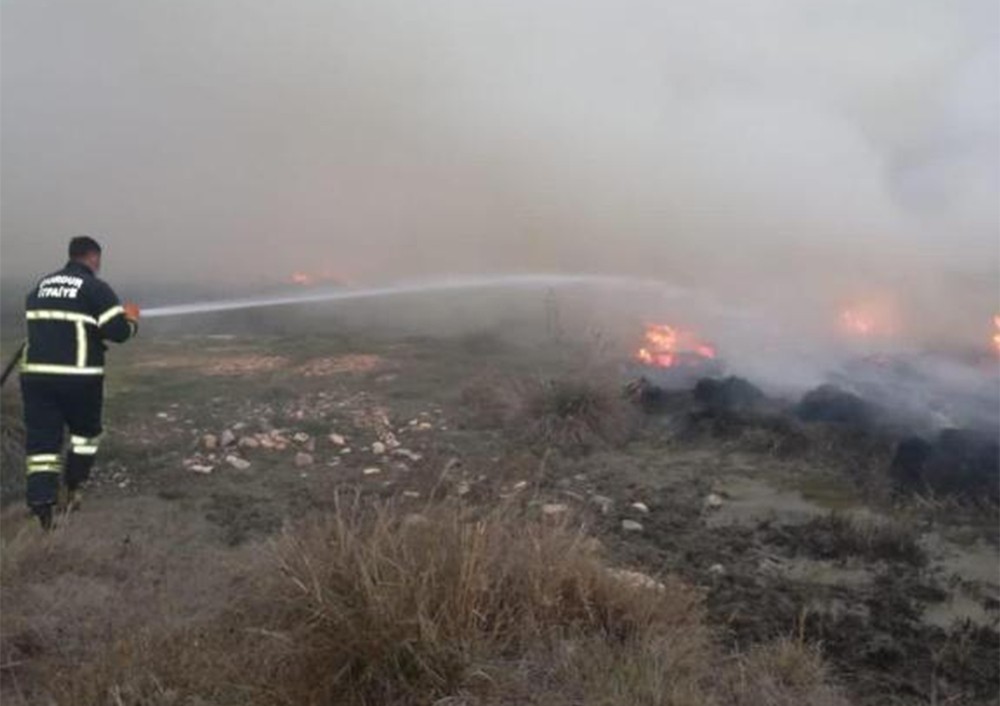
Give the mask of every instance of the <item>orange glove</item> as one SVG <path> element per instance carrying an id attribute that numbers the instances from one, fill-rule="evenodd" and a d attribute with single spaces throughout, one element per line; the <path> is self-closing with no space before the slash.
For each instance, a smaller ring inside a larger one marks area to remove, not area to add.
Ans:
<path id="1" fill-rule="evenodd" d="M 140 309 L 137 304 L 130 302 L 126 302 L 123 306 L 125 318 L 136 323 L 140 317 Z"/>

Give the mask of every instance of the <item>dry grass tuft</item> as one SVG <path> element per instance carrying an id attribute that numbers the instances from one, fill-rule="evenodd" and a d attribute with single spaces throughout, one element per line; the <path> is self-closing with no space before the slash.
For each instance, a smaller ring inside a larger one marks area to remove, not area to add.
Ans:
<path id="1" fill-rule="evenodd" d="M 31 697 L 19 702 L 172 706 L 209 703 L 221 705 L 420 704 L 438 703 L 693 706 L 811 703 L 826 704 L 823 667 L 812 650 L 784 642 L 735 659 L 719 652 L 705 623 L 700 592 L 668 577 L 656 588 L 620 580 L 603 562 L 592 541 L 570 527 L 532 521 L 514 510 L 497 509 L 478 514 L 458 505 L 429 506 L 421 515 L 401 515 L 392 508 L 341 498 L 336 512 L 285 532 L 271 547 L 272 562 L 237 578 L 226 608 L 203 620 L 161 620 L 117 625 L 85 655 L 61 653 L 48 643 L 19 658 L 31 664 L 18 674 Z M 27 542 L 3 576 L 4 583 L 25 581 L 25 559 L 34 565 L 42 552 L 82 574 L 104 571 L 112 560 L 98 555 L 73 565 L 71 550 Z M 5 617 L 3 643 L 11 642 L 11 626 L 26 627 Z"/>
<path id="2" fill-rule="evenodd" d="M 631 411 L 618 386 L 598 378 L 564 378 L 544 382 L 535 389 L 529 398 L 526 409 L 527 435 L 537 444 L 572 452 L 586 452 L 602 446 L 620 444 L 627 438 L 631 427 Z"/>
<path id="3" fill-rule="evenodd" d="M 461 396 L 468 422 L 473 427 L 502 428 L 535 447 L 556 449 L 568 453 L 585 453 L 600 448 L 619 445 L 627 440 L 636 423 L 636 413 L 613 378 L 607 375 L 581 374 L 551 380 L 486 377 L 465 388 Z"/>
<path id="4" fill-rule="evenodd" d="M 858 556 L 870 561 L 902 562 L 921 567 L 928 561 L 925 550 L 920 546 L 916 529 L 899 521 L 884 519 L 867 519 L 855 518 L 836 513 L 831 513 L 809 521 L 801 527 L 801 532 L 812 553 L 820 558 L 833 559 L 846 556 Z"/>
<path id="5" fill-rule="evenodd" d="M 814 706 L 846 706 L 847 702 L 836 690 L 827 685 L 827 671 L 817 648 L 789 638 L 783 638 L 773 642 L 755 646 L 737 660 L 738 666 L 730 677 L 728 687 L 728 702 L 734 706 L 798 706 L 805 703 Z"/>
<path id="6" fill-rule="evenodd" d="M 20 398 L 15 391 L 9 390 L 2 395 L 0 402 L 0 492 L 3 503 L 19 496 L 23 490 L 25 467 L 24 444 L 25 439 L 22 419 Z"/>

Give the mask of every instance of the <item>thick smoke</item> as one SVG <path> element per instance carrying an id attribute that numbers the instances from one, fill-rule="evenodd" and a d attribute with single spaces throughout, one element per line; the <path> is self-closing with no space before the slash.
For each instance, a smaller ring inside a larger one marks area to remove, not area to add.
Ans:
<path id="1" fill-rule="evenodd" d="M 109 245 L 108 275 L 119 281 L 266 283 L 298 270 L 323 270 L 356 283 L 378 283 L 401 277 L 510 271 L 590 272 L 660 278 L 709 292 L 718 301 L 739 302 L 805 331 L 845 301 L 875 296 L 896 298 L 905 331 L 914 339 L 981 346 L 998 301 L 998 7 L 991 0 L 845 2 L 841 0 L 711 0 L 695 3 L 551 1 L 472 2 L 199 0 L 165 2 L 12 0 L 3 9 L 3 270 L 5 280 L 31 277 L 59 262 L 67 235 L 88 231 Z"/>

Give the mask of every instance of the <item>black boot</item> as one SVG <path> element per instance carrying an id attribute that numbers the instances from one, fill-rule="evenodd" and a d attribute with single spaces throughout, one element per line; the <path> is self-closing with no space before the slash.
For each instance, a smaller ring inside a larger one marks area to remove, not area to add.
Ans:
<path id="1" fill-rule="evenodd" d="M 53 518 L 53 506 L 50 504 L 45 504 L 43 505 L 35 505 L 31 507 L 32 512 L 38 519 L 43 530 L 48 531 L 52 528 Z"/>

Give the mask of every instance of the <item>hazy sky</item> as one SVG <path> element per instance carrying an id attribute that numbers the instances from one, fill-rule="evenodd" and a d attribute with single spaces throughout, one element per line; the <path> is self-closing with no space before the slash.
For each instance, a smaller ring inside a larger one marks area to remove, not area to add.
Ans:
<path id="1" fill-rule="evenodd" d="M 158 281 L 251 280 L 322 268 L 357 281 L 446 272 L 547 270 L 634 273 L 777 297 L 813 283 L 846 296 L 863 289 L 921 291 L 940 305 L 992 310 L 998 291 L 999 20 L 996 0 L 656 0 L 422 0 L 4 0 L 2 18 L 2 276 L 30 276 L 59 265 L 68 235 L 90 232 L 107 245 L 109 278 L 150 277 Z"/>

